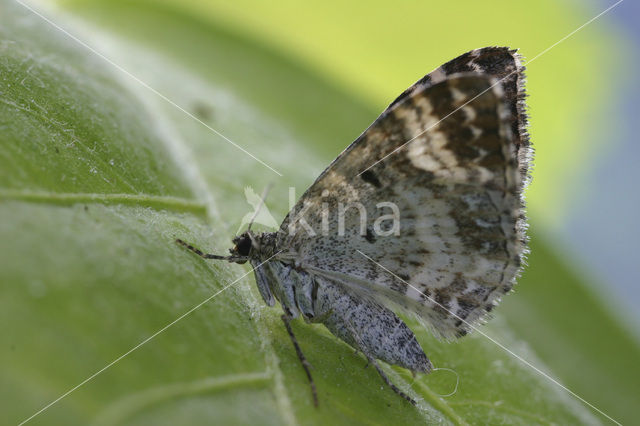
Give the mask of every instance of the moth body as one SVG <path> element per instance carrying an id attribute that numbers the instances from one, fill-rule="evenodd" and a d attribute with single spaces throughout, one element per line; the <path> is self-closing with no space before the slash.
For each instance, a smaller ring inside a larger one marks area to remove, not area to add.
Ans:
<path id="1" fill-rule="evenodd" d="M 404 367 L 415 373 L 427 373 L 432 369 L 431 364 L 412 332 L 401 319 L 390 310 L 378 303 L 365 297 L 356 297 L 328 279 L 316 274 L 295 267 L 292 261 L 286 262 L 278 259 L 268 260 L 277 250 L 275 246 L 275 233 L 265 233 L 252 236 L 247 233 L 240 235 L 238 242 L 242 244 L 247 240 L 255 240 L 248 254 L 249 260 L 253 268 L 258 288 L 266 304 L 272 307 L 278 300 L 286 315 L 292 319 L 302 316 L 307 322 L 321 322 L 336 336 L 364 354 L 391 364 Z"/>

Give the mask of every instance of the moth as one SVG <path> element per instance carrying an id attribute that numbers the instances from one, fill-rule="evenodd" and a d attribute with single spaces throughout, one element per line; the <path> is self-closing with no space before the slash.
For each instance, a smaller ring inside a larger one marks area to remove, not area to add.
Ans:
<path id="1" fill-rule="evenodd" d="M 401 94 L 360 136 L 337 157 L 302 196 L 276 232 L 255 233 L 250 229 L 235 238 L 229 256 L 207 254 L 181 240 L 176 241 L 206 259 L 218 259 L 241 264 L 249 261 L 254 270 L 257 287 L 266 305 L 280 304 L 284 312 L 282 319 L 310 382 L 315 405 L 318 397 L 307 362 L 289 324 L 298 316 L 311 323 L 321 323 L 342 340 L 364 354 L 386 383 L 409 402 L 416 403 L 389 380 L 376 360 L 406 368 L 414 373 L 429 373 L 433 367 L 412 331 L 394 312 L 414 314 L 438 336 L 450 340 L 470 333 L 514 286 L 527 252 L 526 223 L 523 192 L 528 182 L 532 152 L 527 131 L 524 85 L 524 68 L 516 51 L 505 47 L 488 47 L 470 51 L 435 69 Z M 379 208 L 381 201 L 396 207 L 392 216 Z M 376 225 L 361 220 L 364 212 Z"/>

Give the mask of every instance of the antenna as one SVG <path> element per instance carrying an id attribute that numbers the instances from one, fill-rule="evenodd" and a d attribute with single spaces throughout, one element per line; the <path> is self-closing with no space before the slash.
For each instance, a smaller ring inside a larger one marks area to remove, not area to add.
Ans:
<path id="1" fill-rule="evenodd" d="M 218 255 L 214 254 L 204 253 L 199 249 L 190 244 L 189 244 L 184 241 L 180 239 L 176 239 L 175 242 L 180 245 L 195 253 L 201 257 L 207 259 L 225 260 L 231 262 L 242 261 L 246 261 L 248 258 L 245 256 L 226 256 Z"/>

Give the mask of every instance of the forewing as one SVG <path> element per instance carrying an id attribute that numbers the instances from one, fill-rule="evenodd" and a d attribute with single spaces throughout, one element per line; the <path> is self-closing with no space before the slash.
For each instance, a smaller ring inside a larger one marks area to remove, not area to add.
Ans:
<path id="1" fill-rule="evenodd" d="M 501 296 L 510 290 L 520 269 L 526 244 L 522 191 L 525 184 L 529 158 L 528 140 L 524 130 L 522 75 L 517 58 L 506 48 L 501 53 L 511 55 L 511 62 L 503 60 L 503 68 L 513 69 L 516 78 L 503 78 L 479 72 L 447 75 L 437 82 L 421 80 L 398 99 L 348 148 L 343 152 L 306 192 L 281 226 L 278 243 L 299 266 L 319 275 L 324 275 L 356 291 L 364 292 L 384 302 L 392 302 L 418 314 L 442 336 L 451 337 L 465 334 L 471 325 L 493 308 Z M 393 220 L 381 220 L 393 211 L 392 207 L 378 205 L 387 202 L 397 206 L 399 214 L 399 232 L 393 232 Z M 441 68 L 433 72 L 442 78 Z M 302 217 L 309 227 L 301 226 Z"/>

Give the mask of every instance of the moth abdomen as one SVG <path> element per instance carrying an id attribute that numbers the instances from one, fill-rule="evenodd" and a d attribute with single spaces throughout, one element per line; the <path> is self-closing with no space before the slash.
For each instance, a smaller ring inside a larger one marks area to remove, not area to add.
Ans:
<path id="1" fill-rule="evenodd" d="M 323 318 L 322 323 L 336 336 L 370 357 L 403 367 L 413 372 L 428 373 L 432 368 L 431 364 L 412 332 L 401 319 L 390 310 L 375 302 L 349 293 L 341 286 L 321 277 L 316 277 L 318 288 L 317 298 L 315 302 L 315 312 L 317 316 Z"/>

